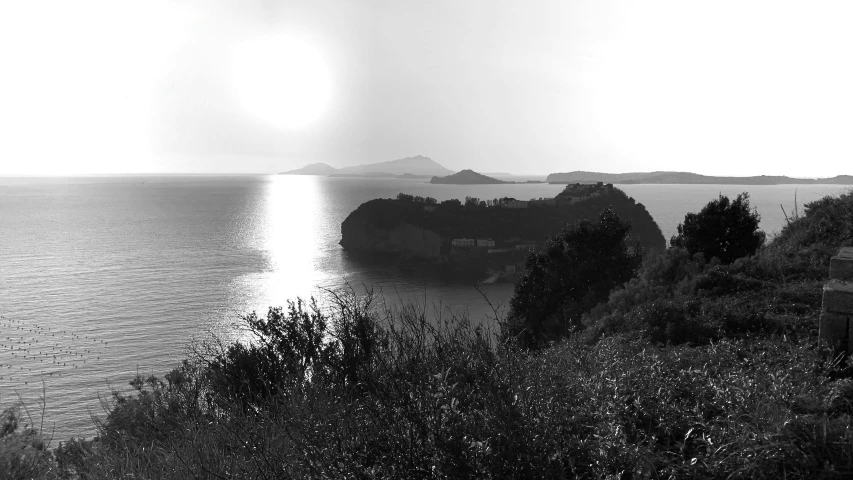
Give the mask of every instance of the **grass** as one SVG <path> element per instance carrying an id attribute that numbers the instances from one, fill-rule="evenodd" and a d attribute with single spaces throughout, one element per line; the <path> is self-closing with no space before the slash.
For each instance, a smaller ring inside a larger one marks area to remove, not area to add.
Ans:
<path id="1" fill-rule="evenodd" d="M 422 307 L 385 305 L 376 297 L 337 292 L 325 310 L 303 301 L 243 320 L 256 339 L 250 344 L 203 347 L 165 377 L 133 379 L 134 394 L 113 394 L 95 440 L 71 440 L 50 451 L 34 428 L 17 426 L 18 412 L 9 410 L 0 426 L 0 478 L 144 478 L 149 479 L 236 478 L 850 478 L 853 474 L 853 385 L 844 362 L 816 342 L 816 324 L 829 255 L 853 239 L 849 194 L 811 204 L 757 255 L 724 265 L 674 249 L 646 261 L 637 276 L 585 315 L 582 331 L 541 351 L 524 351 L 495 341 L 500 337 L 460 317 L 446 317 L 430 323 Z"/>

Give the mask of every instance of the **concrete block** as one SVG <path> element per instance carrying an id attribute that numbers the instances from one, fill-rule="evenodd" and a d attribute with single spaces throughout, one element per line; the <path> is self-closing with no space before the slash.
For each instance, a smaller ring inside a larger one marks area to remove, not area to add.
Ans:
<path id="1" fill-rule="evenodd" d="M 842 257 L 841 255 L 830 258 L 830 279 L 849 280 L 853 280 L 853 253 L 851 253 L 851 257 Z"/>
<path id="2" fill-rule="evenodd" d="M 823 311 L 820 316 L 819 333 L 820 340 L 824 341 L 832 347 L 842 346 L 846 347 L 850 339 L 850 334 L 849 330 L 850 326 L 851 315 Z"/>
<path id="3" fill-rule="evenodd" d="M 829 312 L 844 313 L 853 314 L 853 281 L 848 281 L 833 279 L 824 285 L 823 292 L 823 310 Z"/>

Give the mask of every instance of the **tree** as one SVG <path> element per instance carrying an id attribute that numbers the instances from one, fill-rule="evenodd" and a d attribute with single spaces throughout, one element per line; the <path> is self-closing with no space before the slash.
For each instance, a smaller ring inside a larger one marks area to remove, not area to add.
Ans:
<path id="1" fill-rule="evenodd" d="M 678 235 L 671 237 L 670 245 L 687 249 L 691 255 L 702 252 L 707 260 L 716 257 L 722 262 L 728 264 L 741 257 L 752 255 L 762 246 L 765 240 L 765 234 L 759 228 L 760 216 L 756 210 L 750 210 L 748 193 L 744 192 L 738 195 L 734 201 L 722 195 L 716 200 L 710 202 L 698 213 L 687 213 L 683 224 L 677 226 Z"/>
<path id="2" fill-rule="evenodd" d="M 517 282 L 510 304 L 510 312 L 503 331 L 503 336 L 515 339 L 520 347 L 538 348 L 567 334 L 573 327 L 580 326 L 581 315 L 606 299 L 613 288 L 626 282 L 634 276 L 641 262 L 642 254 L 639 247 L 629 252 L 628 237 L 631 227 L 609 208 L 600 213 L 597 224 L 585 219 L 568 226 L 559 234 L 547 240 L 542 250 L 529 254 L 526 260 L 526 271 Z"/>

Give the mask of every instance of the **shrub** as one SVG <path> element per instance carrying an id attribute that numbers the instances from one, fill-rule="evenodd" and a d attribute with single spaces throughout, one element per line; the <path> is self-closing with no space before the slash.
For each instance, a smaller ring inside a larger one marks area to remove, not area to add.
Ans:
<path id="1" fill-rule="evenodd" d="M 631 227 L 608 209 L 601 213 L 597 223 L 581 220 L 565 228 L 562 233 L 551 238 L 546 242 L 542 251 L 531 253 L 526 260 L 526 271 L 517 282 L 510 304 L 509 318 L 502 333 L 526 348 L 538 348 L 565 335 L 573 328 L 579 327 L 582 314 L 606 298 L 613 288 L 624 283 L 634 276 L 642 258 L 641 251 L 629 252 L 627 238 Z"/>
<path id="2" fill-rule="evenodd" d="M 626 328 L 630 331 L 637 331 L 650 340 L 660 344 L 706 343 L 709 338 L 713 338 L 716 333 L 712 327 L 696 319 L 700 312 L 701 303 L 695 299 L 680 297 L 669 299 L 663 299 L 643 304 L 626 315 Z"/>
<path id="3" fill-rule="evenodd" d="M 384 341 L 384 332 L 379 327 L 371 307 L 374 296 L 371 291 L 361 299 L 351 290 L 339 294 L 330 292 L 336 310 L 332 316 L 322 312 L 313 298 L 307 306 L 301 299 L 290 303 L 286 312 L 280 308 L 270 308 L 266 317 L 258 317 L 254 312 L 241 318 L 252 336 L 252 342 L 248 344 L 237 342 L 229 345 L 221 352 L 203 357 L 216 391 L 227 391 L 246 402 L 253 402 L 298 388 L 306 382 L 323 380 L 351 387 L 370 380 L 375 358 Z"/>
<path id="4" fill-rule="evenodd" d="M 838 246 L 847 246 L 853 244 L 853 190 L 836 197 L 828 196 L 806 204 L 802 216 L 797 215 L 797 219 L 788 223 L 781 231 L 778 238 L 773 242 L 776 246 L 785 247 L 786 253 L 793 253 L 799 250 L 806 250 L 818 247 L 833 247 L 829 250 L 834 254 Z"/>
<path id="5" fill-rule="evenodd" d="M 697 254 L 691 258 L 690 254 L 683 248 L 673 247 L 660 254 L 647 256 L 636 277 L 611 292 L 606 302 L 602 302 L 583 316 L 583 323 L 586 328 L 582 335 L 589 341 L 595 341 L 603 335 L 609 335 L 623 331 L 626 327 L 625 315 L 638 305 L 674 295 L 678 290 L 685 288 L 681 285 L 696 276 L 703 268 L 705 264 L 702 254 Z"/>
<path id="6" fill-rule="evenodd" d="M 756 211 L 749 211 L 749 194 L 745 192 L 737 196 L 733 202 L 721 194 L 718 199 L 708 203 L 698 214 L 688 213 L 683 224 L 677 225 L 678 234 L 671 239 L 671 245 L 686 248 L 691 254 L 702 253 L 708 258 L 717 257 L 724 263 L 730 263 L 738 258 L 754 254 L 758 248 L 762 246 L 765 240 L 765 234 L 757 229 L 760 217 Z"/>
<path id="7" fill-rule="evenodd" d="M 18 407 L 12 407 L 0 412 L 0 478 L 14 480 L 21 479 L 46 478 L 55 474 L 52 451 L 47 448 L 47 444 L 41 434 L 35 429 L 29 426 L 19 427 L 20 412 Z"/>

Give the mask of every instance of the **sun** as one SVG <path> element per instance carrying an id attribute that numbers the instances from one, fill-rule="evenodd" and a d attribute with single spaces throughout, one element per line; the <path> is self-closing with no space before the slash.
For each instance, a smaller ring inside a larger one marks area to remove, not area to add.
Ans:
<path id="1" fill-rule="evenodd" d="M 240 44 L 233 51 L 230 68 L 231 85 L 237 105 L 248 114 L 276 128 L 297 129 L 309 126 L 317 121 L 326 110 L 331 94 L 331 79 L 327 64 L 321 51 L 303 40 L 289 35 L 284 34 L 251 39 Z"/>

